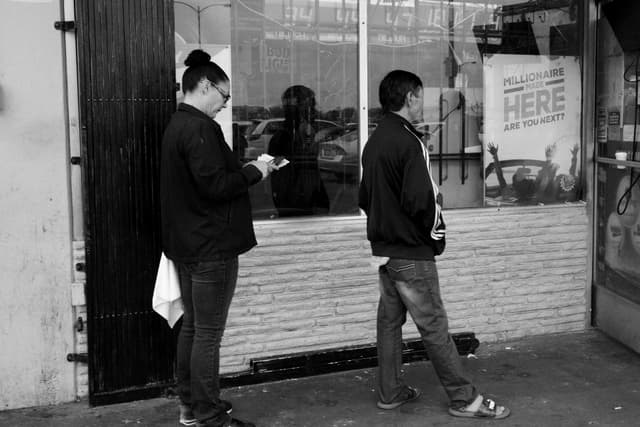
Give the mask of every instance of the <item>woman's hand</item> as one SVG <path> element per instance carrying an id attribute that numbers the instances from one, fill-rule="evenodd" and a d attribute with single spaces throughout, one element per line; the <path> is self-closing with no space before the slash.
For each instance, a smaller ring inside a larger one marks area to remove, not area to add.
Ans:
<path id="1" fill-rule="evenodd" d="M 262 180 L 265 180 L 274 170 L 278 170 L 278 166 L 272 162 L 268 162 L 257 160 L 253 160 L 246 164 L 255 166 L 261 172 L 262 176 Z"/>

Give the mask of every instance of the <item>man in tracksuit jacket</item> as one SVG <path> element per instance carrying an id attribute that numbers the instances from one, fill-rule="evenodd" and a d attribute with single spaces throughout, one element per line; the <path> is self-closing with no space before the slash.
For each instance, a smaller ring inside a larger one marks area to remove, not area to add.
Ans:
<path id="1" fill-rule="evenodd" d="M 428 153 L 421 141 L 421 134 L 412 126 L 412 122 L 422 121 L 423 93 L 422 83 L 418 76 L 402 70 L 396 70 L 389 73 L 380 84 L 379 96 L 385 115 L 365 145 L 362 158 L 363 173 L 359 193 L 359 205 L 367 215 L 367 236 L 370 241 L 373 255 L 386 258 L 384 264 L 379 267 L 380 295 L 377 318 L 378 378 L 379 409 L 393 409 L 420 396 L 419 390 L 405 385 L 401 376 L 402 354 L 402 329 L 408 310 L 420 333 L 429 357 L 450 400 L 449 414 L 464 417 L 505 418 L 510 410 L 480 395 L 464 371 L 455 345 L 448 331 L 448 320 L 440 295 L 435 257 L 443 252 L 445 245 L 445 225 L 442 218 L 437 187 L 431 176 Z"/>

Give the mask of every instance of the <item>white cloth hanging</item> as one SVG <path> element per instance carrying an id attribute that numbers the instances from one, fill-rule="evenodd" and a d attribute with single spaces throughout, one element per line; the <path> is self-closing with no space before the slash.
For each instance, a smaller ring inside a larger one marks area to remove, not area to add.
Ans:
<path id="1" fill-rule="evenodd" d="M 162 253 L 158 269 L 152 300 L 152 309 L 166 319 L 171 329 L 183 314 L 183 308 L 180 289 L 178 273 L 174 263 Z"/>

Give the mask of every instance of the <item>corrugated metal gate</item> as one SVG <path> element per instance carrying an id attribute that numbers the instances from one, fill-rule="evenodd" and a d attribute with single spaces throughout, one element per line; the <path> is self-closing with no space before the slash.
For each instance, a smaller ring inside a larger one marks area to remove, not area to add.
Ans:
<path id="1" fill-rule="evenodd" d="M 172 0 L 75 0 L 79 75 L 79 98 L 82 135 L 82 159 L 85 218 L 89 382 L 90 404 L 100 404 L 133 399 L 160 393 L 174 378 L 175 337 L 164 321 L 151 310 L 151 298 L 160 251 L 159 198 L 159 161 L 162 132 L 175 106 L 173 4 Z"/>

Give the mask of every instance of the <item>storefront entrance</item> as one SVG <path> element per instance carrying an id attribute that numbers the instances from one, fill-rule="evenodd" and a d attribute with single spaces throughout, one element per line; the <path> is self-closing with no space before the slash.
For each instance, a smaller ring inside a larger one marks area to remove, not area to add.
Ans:
<path id="1" fill-rule="evenodd" d="M 596 107 L 597 111 L 596 194 L 596 239 L 593 299 L 593 324 L 640 353 L 640 150 L 638 146 L 638 127 L 640 123 L 639 89 L 640 67 L 640 35 L 637 25 L 640 14 L 640 4 L 627 0 L 617 0 L 602 3 L 598 22 Z"/>
<path id="2" fill-rule="evenodd" d="M 580 1 L 529 2 L 517 0 L 419 1 L 248 0 L 225 3 L 200 0 L 76 1 L 85 200 L 90 384 L 91 402 L 122 400 L 121 395 L 161 389 L 173 381 L 173 335 L 161 318 L 151 311 L 150 301 L 160 248 L 158 216 L 157 177 L 161 134 L 181 92 L 177 88 L 184 58 L 194 48 L 204 49 L 230 74 L 233 97 L 224 113 L 217 118 L 239 159 L 250 160 L 279 148 L 278 139 L 291 145 L 291 155 L 299 156 L 278 183 L 266 180 L 250 190 L 255 221 L 263 233 L 284 216 L 326 221 L 322 229 L 333 228 L 332 217 L 351 216 L 350 221 L 363 221 L 357 205 L 360 151 L 382 115 L 376 89 L 386 72 L 398 68 L 413 71 L 423 78 L 425 97 L 423 121 L 414 125 L 421 131 L 445 200 L 444 209 L 514 207 L 510 212 L 527 218 L 529 206 L 581 204 L 583 142 L 578 128 L 581 118 L 581 32 Z M 567 279 L 570 287 L 577 283 L 578 298 L 562 290 L 558 302 L 543 292 L 533 298 L 554 300 L 554 308 L 572 304 L 584 295 L 582 238 L 574 245 L 566 243 L 577 235 L 561 230 L 534 260 L 555 270 L 549 281 Z M 284 344 L 249 346 L 228 359 L 231 369 L 242 370 L 253 357 L 311 349 L 303 324 Z M 335 240 L 332 236 L 319 251 L 330 266 L 317 275 L 323 287 L 362 275 L 357 264 L 346 263 L 335 272 Z M 584 326 L 581 298 L 579 313 L 553 309 L 555 318 L 534 328 L 541 332 Z M 289 138 L 282 128 L 293 104 L 303 106 L 296 138 Z M 494 339 L 528 331 L 534 326 L 496 324 Z M 232 333 L 250 335 L 253 318 L 261 327 L 278 316 L 254 315 L 246 333 L 238 323 Z M 527 253 L 517 234 L 508 238 L 518 247 L 500 249 L 510 258 Z M 345 346 L 333 329 L 318 346 Z M 566 272 L 566 260 L 557 258 L 557 251 L 576 256 L 576 270 Z M 316 279 L 306 274 L 291 285 L 306 289 Z M 324 317 L 323 309 L 308 292 L 303 298 Z M 345 322 L 339 310 L 329 306 L 328 319 Z M 522 105 L 505 116 L 503 95 L 508 94 L 508 105 Z M 273 302 L 270 282 L 258 290 Z M 250 307 L 235 314 L 253 316 Z M 508 267 L 517 270 L 531 268 L 528 264 Z M 289 183 L 312 182 L 299 188 Z M 253 265 L 272 267 L 267 260 Z M 333 326 L 322 318 L 317 324 Z M 603 166 L 614 158 L 603 157 Z"/>

